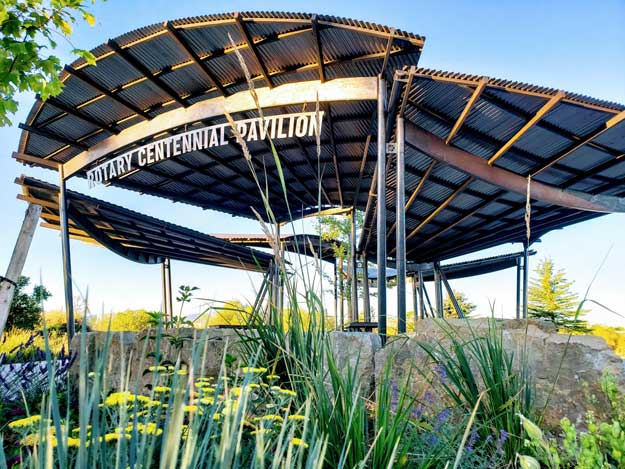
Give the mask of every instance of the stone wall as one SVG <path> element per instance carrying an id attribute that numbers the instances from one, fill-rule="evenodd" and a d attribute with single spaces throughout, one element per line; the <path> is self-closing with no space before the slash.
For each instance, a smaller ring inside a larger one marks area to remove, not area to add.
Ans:
<path id="1" fill-rule="evenodd" d="M 545 425 L 556 427 L 563 416 L 579 423 L 589 408 L 600 414 L 606 410 L 607 404 L 600 399 L 594 404 L 589 403 L 587 397 L 592 394 L 599 396 L 599 384 L 602 373 L 608 371 L 615 375 L 625 390 L 625 371 L 622 359 L 615 355 L 602 338 L 590 336 L 570 336 L 557 333 L 554 328 L 539 321 L 504 320 L 495 322 L 501 330 L 504 347 L 514 355 L 517 368 L 525 350 L 535 390 L 535 402 L 540 408 L 545 407 Z M 356 367 L 366 395 L 370 395 L 381 378 L 385 363 L 390 360 L 393 379 L 402 384 L 407 378 L 411 390 L 418 396 L 430 385 L 416 369 L 431 370 L 431 363 L 419 343 L 444 344 L 447 340 L 444 332 L 435 320 L 422 320 L 416 333 L 391 338 L 385 347 L 381 347 L 380 337 L 375 334 L 351 332 L 330 332 L 329 337 L 331 347 L 339 368 Z M 236 332 L 225 329 L 210 329 L 206 331 L 184 329 L 174 333 L 181 339 L 182 347 L 178 349 L 170 344 L 168 340 L 163 340 L 163 354 L 171 361 L 193 362 L 191 354 L 198 353 L 196 362 L 202 364 L 200 372 L 206 375 L 218 375 L 225 347 L 234 355 L 241 353 Z M 141 373 L 153 363 L 154 340 L 146 339 L 153 331 L 138 332 L 113 333 L 108 357 L 111 374 L 111 386 L 116 387 L 129 376 L 132 382 L 150 380 Z M 480 336 L 487 332 L 490 323 L 486 320 L 476 319 L 469 322 L 462 320 L 448 320 L 445 325 L 460 337 L 469 338 L 473 334 Z M 87 361 L 90 370 L 97 350 L 103 349 L 106 333 L 90 332 L 87 336 L 89 354 Z M 78 334 L 73 341 L 73 350 L 80 350 Z M 76 360 L 74 367 L 76 372 L 80 360 Z M 125 364 L 120 357 L 128 358 Z"/>

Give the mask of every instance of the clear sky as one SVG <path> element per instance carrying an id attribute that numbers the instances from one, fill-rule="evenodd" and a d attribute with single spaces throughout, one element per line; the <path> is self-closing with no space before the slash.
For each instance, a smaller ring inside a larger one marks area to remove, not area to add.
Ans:
<path id="1" fill-rule="evenodd" d="M 595 97 L 625 103 L 625 0 L 604 0 L 592 3 L 585 0 L 463 1 L 426 0 L 342 1 L 231 1 L 227 2 L 152 0 L 109 0 L 92 6 L 98 23 L 92 28 L 81 24 L 71 39 L 76 47 L 91 48 L 122 33 L 148 24 L 176 18 L 228 11 L 264 10 L 314 12 L 354 18 L 384 24 L 426 36 L 427 40 L 420 64 L 425 67 L 511 79 L 582 93 Z M 548 234 L 534 247 L 539 253 L 531 261 L 535 265 L 538 257 L 550 256 L 558 267 L 564 268 L 580 293 L 586 289 L 604 257 L 610 251 L 589 296 L 625 316 L 625 215 L 611 215 Z M 89 289 L 91 308 L 98 312 L 142 307 L 157 309 L 160 304 L 160 267 L 131 263 L 104 249 L 72 241 L 73 276 L 81 290 Z M 206 232 L 259 232 L 258 223 L 114 188 L 99 188 L 89 192 L 84 181 L 71 180 L 69 187 L 139 211 Z M 0 129 L 0 270 L 6 269 L 27 204 L 14 199 L 19 187 L 13 184 L 14 177 L 24 173 L 55 182 L 55 173 L 23 167 L 9 157 L 18 146 L 19 130 L 15 127 Z M 258 276 L 224 269 L 173 262 L 173 285 L 188 284 L 200 287 L 200 296 L 220 299 L 251 298 Z M 63 303 L 60 240 L 56 232 L 39 227 L 23 273 L 37 282 L 40 277 L 53 294 L 46 309 L 62 308 Z M 466 293 L 484 315 L 489 312 L 489 302 L 494 301 L 497 316 L 514 314 L 514 274 L 512 270 L 453 282 L 452 286 Z M 625 318 L 593 307 L 587 319 L 593 322 L 625 326 Z M 22 122 L 33 102 L 32 94 L 20 98 L 20 110 L 13 122 Z M 519 246 L 508 245 L 482 253 L 488 255 L 518 250 Z M 69 44 L 61 44 L 59 52 L 64 62 L 71 61 Z M 389 292 L 389 310 L 394 311 L 393 292 Z"/>

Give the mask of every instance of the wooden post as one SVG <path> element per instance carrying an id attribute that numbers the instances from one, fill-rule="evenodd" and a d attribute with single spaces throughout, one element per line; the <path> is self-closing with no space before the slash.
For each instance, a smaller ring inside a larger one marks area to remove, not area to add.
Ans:
<path id="1" fill-rule="evenodd" d="M 4 279 L 0 280 L 0 336 L 2 335 L 9 315 L 11 303 L 15 292 L 15 284 L 20 276 L 22 272 L 37 224 L 42 208 L 41 206 L 34 204 L 29 204 L 8 266 L 6 274 Z"/>

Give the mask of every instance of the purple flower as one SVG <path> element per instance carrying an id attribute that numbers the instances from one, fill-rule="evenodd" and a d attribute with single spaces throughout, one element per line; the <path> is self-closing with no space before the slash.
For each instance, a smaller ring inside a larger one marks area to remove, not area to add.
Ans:
<path id="1" fill-rule="evenodd" d="M 436 422 L 439 425 L 446 422 L 449 418 L 451 415 L 451 411 L 449 408 L 445 408 L 437 415 Z"/>
<path id="2" fill-rule="evenodd" d="M 439 377 L 439 378 L 442 383 L 446 383 L 447 381 L 447 375 L 445 366 L 442 364 L 435 364 L 433 368 Z"/>
<path id="3" fill-rule="evenodd" d="M 505 443 L 509 437 L 509 435 L 504 429 L 500 429 L 498 438 L 497 439 L 496 444 L 497 452 L 500 452 L 499 453 L 503 452 L 503 447 Z"/>
<path id="4" fill-rule="evenodd" d="M 471 434 L 465 446 L 465 450 L 468 452 L 472 452 L 474 450 L 474 446 L 476 442 L 478 437 L 478 433 L 474 430 Z"/>

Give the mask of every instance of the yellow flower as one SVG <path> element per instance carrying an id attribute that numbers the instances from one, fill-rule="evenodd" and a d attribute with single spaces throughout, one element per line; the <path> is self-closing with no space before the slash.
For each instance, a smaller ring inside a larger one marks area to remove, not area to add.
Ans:
<path id="1" fill-rule="evenodd" d="M 38 444 L 39 442 L 39 434 L 37 433 L 32 433 L 34 434 L 29 434 L 24 437 L 20 442 L 23 446 L 34 446 Z"/>
<path id="2" fill-rule="evenodd" d="M 271 430 L 264 428 L 260 428 L 262 429 L 255 430 L 251 432 L 252 435 L 256 435 L 258 434 L 262 435 L 269 432 Z"/>
<path id="3" fill-rule="evenodd" d="M 41 415 L 34 415 L 29 417 L 24 418 L 13 421 L 8 424 L 9 428 L 13 429 L 26 427 L 31 426 L 38 423 L 41 419 Z"/>
<path id="4" fill-rule="evenodd" d="M 187 370 L 185 369 L 180 369 L 175 372 L 179 375 L 183 376 L 188 374 Z"/>
<path id="5" fill-rule="evenodd" d="M 240 370 L 244 373 L 263 373 L 267 371 L 267 368 L 263 368 L 261 367 L 257 368 L 253 367 L 244 367 Z"/>
<path id="6" fill-rule="evenodd" d="M 211 397 L 200 398 L 200 403 L 204 405 L 210 405 L 214 404 L 214 399 Z"/>
<path id="7" fill-rule="evenodd" d="M 155 386 L 154 391 L 156 393 L 166 393 L 171 391 L 171 388 L 166 386 Z"/>
<path id="8" fill-rule="evenodd" d="M 281 394 L 286 395 L 292 397 L 296 396 L 297 394 L 296 392 L 289 389 L 280 389 L 278 392 Z"/>
<path id="9" fill-rule="evenodd" d="M 72 429 L 71 433 L 74 434 L 79 434 L 81 429 L 78 427 L 73 429 Z M 87 428 L 87 433 L 89 433 L 92 427 L 91 425 L 87 425 L 86 430 Z"/>
<path id="10" fill-rule="evenodd" d="M 195 405 L 185 405 L 184 407 L 184 411 L 187 412 L 196 412 L 198 409 L 199 408 Z"/>
<path id="11" fill-rule="evenodd" d="M 130 434 L 118 432 L 119 433 L 108 433 L 103 436 L 104 437 L 99 437 L 99 441 L 102 442 L 106 442 L 117 441 L 124 438 L 128 440 L 132 438 Z"/>
<path id="12" fill-rule="evenodd" d="M 289 415 L 288 418 L 290 420 L 306 420 L 306 418 L 304 415 L 296 414 L 292 414 L 294 415 Z"/>
<path id="13" fill-rule="evenodd" d="M 279 375 L 275 374 L 270 374 L 265 377 L 270 380 L 275 380 L 279 379 Z"/>
<path id="14" fill-rule="evenodd" d="M 291 444 L 292 444 L 295 446 L 301 446 L 305 448 L 308 448 L 309 445 L 299 438 L 292 438 L 291 440 Z"/>
<path id="15" fill-rule="evenodd" d="M 79 447 L 80 445 L 80 439 L 78 438 L 67 437 L 67 446 L 70 447 Z"/>
<path id="16" fill-rule="evenodd" d="M 168 371 L 168 367 L 158 365 L 160 366 L 150 366 L 148 370 L 151 372 L 153 372 Z"/>
<path id="17" fill-rule="evenodd" d="M 146 424 L 138 423 L 136 426 L 138 432 L 150 435 L 155 435 L 157 436 L 163 434 L 163 429 L 159 428 L 157 424 L 152 422 Z M 126 427 L 126 432 L 130 432 L 134 429 L 132 424 Z"/>
<path id="18" fill-rule="evenodd" d="M 201 392 L 209 394 L 215 393 L 215 388 L 214 388 L 210 386 L 203 386 L 200 388 Z"/>
<path id="19" fill-rule="evenodd" d="M 213 416 L 213 420 L 216 420 L 217 421 L 221 419 L 222 415 L 223 414 L 216 412 Z"/>
<path id="20" fill-rule="evenodd" d="M 257 421 L 261 420 L 268 421 L 282 421 L 283 419 L 280 415 L 274 414 L 267 414 L 261 418 L 257 417 L 253 420 Z"/>

